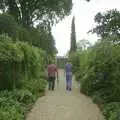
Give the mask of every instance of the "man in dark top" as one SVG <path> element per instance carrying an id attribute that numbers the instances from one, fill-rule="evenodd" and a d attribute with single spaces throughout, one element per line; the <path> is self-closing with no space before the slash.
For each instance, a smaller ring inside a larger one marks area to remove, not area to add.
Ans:
<path id="1" fill-rule="evenodd" d="M 69 61 L 65 66 L 66 78 L 66 90 L 67 90 L 71 91 L 72 87 L 72 65 Z"/>
<path id="2" fill-rule="evenodd" d="M 48 67 L 48 72 L 49 86 L 49 90 L 54 90 L 55 84 L 56 72 L 57 74 L 57 81 L 58 79 L 58 73 L 57 66 L 54 64 L 49 64 Z"/>

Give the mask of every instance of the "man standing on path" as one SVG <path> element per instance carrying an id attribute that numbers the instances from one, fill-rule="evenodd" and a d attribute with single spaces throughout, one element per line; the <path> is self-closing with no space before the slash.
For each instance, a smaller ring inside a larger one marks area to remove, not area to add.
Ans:
<path id="1" fill-rule="evenodd" d="M 69 60 L 68 62 L 65 66 L 66 78 L 66 90 L 67 90 L 71 91 L 72 87 L 72 65 Z"/>
<path id="2" fill-rule="evenodd" d="M 56 77 L 57 76 L 57 81 L 58 81 L 58 70 L 56 65 L 54 64 L 49 64 L 48 67 L 48 74 L 49 86 L 49 90 L 54 90 L 55 85 L 55 81 Z M 56 72 L 57 74 L 57 75 L 56 75 Z"/>

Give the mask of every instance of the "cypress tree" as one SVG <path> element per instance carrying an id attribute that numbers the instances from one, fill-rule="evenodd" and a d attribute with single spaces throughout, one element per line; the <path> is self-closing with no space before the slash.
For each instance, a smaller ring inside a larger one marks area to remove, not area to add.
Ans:
<path id="1" fill-rule="evenodd" d="M 71 31 L 71 42 L 70 53 L 73 52 L 77 51 L 76 50 L 76 38 L 75 25 L 75 18 L 74 16 L 72 20 Z"/>

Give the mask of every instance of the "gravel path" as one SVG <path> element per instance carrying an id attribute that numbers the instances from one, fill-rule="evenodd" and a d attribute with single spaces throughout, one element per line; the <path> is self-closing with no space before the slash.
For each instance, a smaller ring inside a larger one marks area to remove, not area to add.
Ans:
<path id="1" fill-rule="evenodd" d="M 79 92 L 79 86 L 74 80 L 73 84 L 73 88 L 72 92 L 69 92 L 65 90 L 65 81 L 64 74 L 63 70 L 59 70 L 59 79 L 60 81 L 58 85 L 56 82 L 56 86 L 55 91 L 48 91 L 46 92 L 46 96 L 43 97 L 38 99 L 36 103 L 31 111 L 28 115 L 26 120 L 104 120 L 103 116 L 98 108 L 95 104 L 93 104 L 91 99 L 85 96 Z"/>

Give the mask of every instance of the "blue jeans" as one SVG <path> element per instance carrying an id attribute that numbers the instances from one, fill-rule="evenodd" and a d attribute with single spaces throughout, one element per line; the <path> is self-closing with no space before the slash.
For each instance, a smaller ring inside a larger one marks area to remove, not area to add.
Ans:
<path id="1" fill-rule="evenodd" d="M 70 75 L 66 75 L 66 90 L 71 90 L 72 88 L 72 75 L 68 76 Z"/>

